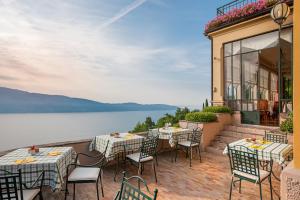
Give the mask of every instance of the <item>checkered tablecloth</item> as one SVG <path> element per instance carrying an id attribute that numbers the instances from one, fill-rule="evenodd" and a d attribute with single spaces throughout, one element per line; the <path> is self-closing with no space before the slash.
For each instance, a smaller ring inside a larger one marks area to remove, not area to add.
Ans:
<path id="1" fill-rule="evenodd" d="M 246 139 L 242 139 L 229 144 L 230 147 L 239 146 L 244 146 L 251 149 L 256 150 L 257 150 L 258 154 L 258 158 L 259 160 L 263 160 L 270 161 L 271 159 L 279 164 L 283 164 L 287 159 L 290 154 L 292 153 L 293 149 L 292 145 L 288 144 L 277 143 L 269 142 L 262 144 L 254 144 L 251 142 L 247 142 Z M 227 146 L 223 152 L 223 154 L 227 154 L 228 153 Z"/>
<path id="2" fill-rule="evenodd" d="M 109 160 L 111 160 L 115 159 L 116 154 L 124 152 L 124 145 L 127 149 L 125 150 L 136 151 L 141 147 L 144 137 L 142 136 L 132 134 L 124 133 L 120 133 L 120 135 L 118 138 L 110 136 L 111 135 L 103 135 L 94 137 L 90 145 L 89 150 L 91 151 L 95 150 L 101 152 L 102 154 L 105 150 L 107 143 L 109 142 L 107 150 L 105 156 L 109 162 Z"/>
<path id="3" fill-rule="evenodd" d="M 66 169 L 69 164 L 72 163 L 75 154 L 76 154 L 72 147 L 52 147 L 50 148 L 40 148 L 40 152 L 33 156 L 28 153 L 28 149 L 26 148 L 19 149 L 9 153 L 1 157 L 0 158 L 0 169 L 5 170 L 11 172 L 17 172 L 20 168 L 22 171 L 22 181 L 28 185 L 28 186 L 35 182 L 35 181 L 42 171 L 44 169 L 45 173 L 44 185 L 49 186 L 54 190 L 57 189 L 61 189 L 63 184 L 63 177 L 66 176 Z M 35 161 L 31 163 L 21 164 L 16 164 L 16 160 L 21 160 L 29 157 L 33 157 Z M 56 152 L 54 151 L 62 153 L 60 155 L 54 156 L 49 156 L 48 153 L 51 152 Z"/>
<path id="4" fill-rule="evenodd" d="M 170 128 L 161 128 L 157 131 L 159 131 L 159 138 L 161 139 L 165 139 L 169 140 L 169 143 L 171 147 L 173 147 L 175 146 L 177 142 L 184 141 L 188 139 L 188 135 L 192 132 L 190 129 L 177 128 L 173 127 L 168 127 Z"/>

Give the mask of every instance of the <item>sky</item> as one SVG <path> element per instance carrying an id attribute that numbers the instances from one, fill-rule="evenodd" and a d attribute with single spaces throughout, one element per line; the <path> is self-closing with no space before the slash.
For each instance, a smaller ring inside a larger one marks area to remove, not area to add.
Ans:
<path id="1" fill-rule="evenodd" d="M 41 93 L 63 95 L 113 103 L 119 102 L 160 103 L 182 106 L 200 107 L 205 99 L 210 99 L 210 41 L 203 34 L 205 24 L 216 15 L 216 8 L 229 1 L 223 0 L 207 1 L 195 0 L 63 0 L 0 0 L 0 86 Z"/>

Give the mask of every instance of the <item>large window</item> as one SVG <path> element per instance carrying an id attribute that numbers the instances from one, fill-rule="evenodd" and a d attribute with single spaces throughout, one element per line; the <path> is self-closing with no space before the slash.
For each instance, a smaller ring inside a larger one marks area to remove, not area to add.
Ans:
<path id="1" fill-rule="evenodd" d="M 287 102 L 292 98 L 292 84 L 291 63 L 292 58 L 291 54 L 292 42 L 292 28 L 287 28 L 282 30 L 280 42 L 282 53 L 280 57 L 282 59 L 278 59 L 278 31 L 268 33 L 237 41 L 224 44 L 224 84 L 225 94 L 224 98 L 227 104 L 234 110 L 249 111 L 259 111 L 263 110 L 273 112 L 276 102 L 278 107 L 279 98 Z M 279 84 L 278 75 L 278 61 L 281 60 L 281 84 Z M 279 95 L 279 85 L 281 85 L 281 95 Z"/>

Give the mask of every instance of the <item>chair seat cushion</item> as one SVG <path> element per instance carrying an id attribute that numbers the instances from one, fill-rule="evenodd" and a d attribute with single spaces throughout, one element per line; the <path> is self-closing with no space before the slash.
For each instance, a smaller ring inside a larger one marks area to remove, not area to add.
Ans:
<path id="1" fill-rule="evenodd" d="M 140 162 L 138 161 L 142 162 L 145 162 L 153 160 L 153 157 L 151 156 L 146 157 L 140 160 L 139 161 L 140 157 L 140 153 L 132 153 L 134 154 L 130 154 L 126 156 L 127 158 L 132 160 L 136 162 Z"/>
<path id="2" fill-rule="evenodd" d="M 28 190 L 23 190 L 23 198 L 24 196 L 23 200 L 33 200 L 38 194 L 40 190 L 38 189 L 30 189 Z M 18 190 L 18 195 L 20 199 L 21 197 L 20 190 Z"/>
<path id="3" fill-rule="evenodd" d="M 191 142 L 192 141 L 181 141 L 183 142 L 178 142 L 178 145 L 186 147 L 190 147 L 191 146 Z M 193 147 L 196 146 L 200 145 L 195 143 L 193 144 L 192 145 Z"/>
<path id="4" fill-rule="evenodd" d="M 84 167 L 76 167 L 71 173 L 68 178 L 68 181 L 74 182 L 79 181 L 96 181 L 98 179 L 100 171 L 100 168 Z"/>
<path id="5" fill-rule="evenodd" d="M 253 175 L 243 172 L 237 170 L 233 170 L 233 174 L 236 175 L 250 179 L 256 181 L 256 182 L 264 180 L 270 173 L 270 172 L 263 170 L 260 169 L 260 180 L 258 180 L 258 176 Z"/>

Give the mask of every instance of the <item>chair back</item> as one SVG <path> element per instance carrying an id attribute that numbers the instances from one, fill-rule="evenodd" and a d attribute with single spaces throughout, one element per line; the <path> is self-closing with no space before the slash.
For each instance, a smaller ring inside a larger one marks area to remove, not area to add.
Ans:
<path id="1" fill-rule="evenodd" d="M 199 145 L 201 144 L 201 140 L 203 132 L 202 129 L 196 128 L 198 129 L 193 129 L 191 137 L 191 145 L 195 145 L 195 144 Z"/>
<path id="2" fill-rule="evenodd" d="M 21 175 L 21 171 L 19 168 L 18 173 L 14 173 L 3 170 L 0 170 L 0 199 L 3 200 L 23 200 L 22 180 Z M 18 194 L 18 189 L 20 189 L 20 194 Z"/>
<path id="3" fill-rule="evenodd" d="M 265 131 L 265 135 L 264 139 L 267 141 L 277 143 L 281 143 L 286 144 L 288 143 L 287 134 L 285 131 L 284 133 L 278 132 L 269 132 Z"/>
<path id="4" fill-rule="evenodd" d="M 159 139 L 157 135 L 156 137 L 146 138 L 142 143 L 140 154 L 140 156 L 139 160 L 146 158 L 150 156 L 154 156 L 156 153 L 157 148 L 158 144 L 158 139 Z"/>
<path id="5" fill-rule="evenodd" d="M 121 188 L 115 200 L 156 200 L 158 191 L 156 188 L 153 193 L 151 192 L 150 191 L 147 185 L 145 179 L 144 181 L 141 177 L 135 176 L 131 176 L 133 177 L 126 178 L 126 174 L 127 173 L 123 172 L 124 176 L 122 181 Z M 143 183 L 144 187 L 145 185 L 146 192 L 141 191 L 140 187 L 140 183 Z M 134 181 L 135 179 L 138 183 L 138 187 L 137 187 L 130 183 L 130 182 Z M 147 192 L 148 194 L 145 193 Z"/>
<path id="6" fill-rule="evenodd" d="M 257 177 L 257 180 L 260 180 L 259 163 L 257 150 L 252 150 L 244 146 L 238 145 L 231 147 L 228 144 L 227 146 L 230 163 L 232 173 L 233 172 L 241 172 L 244 174 L 252 175 Z"/>
<path id="7" fill-rule="evenodd" d="M 155 128 L 157 129 L 149 129 L 148 132 L 147 136 L 148 138 L 155 137 L 159 136 L 159 128 Z"/>
<path id="8" fill-rule="evenodd" d="M 198 124 L 192 123 L 187 122 L 187 127 L 186 128 L 192 131 L 193 130 L 198 128 L 197 125 Z"/>

